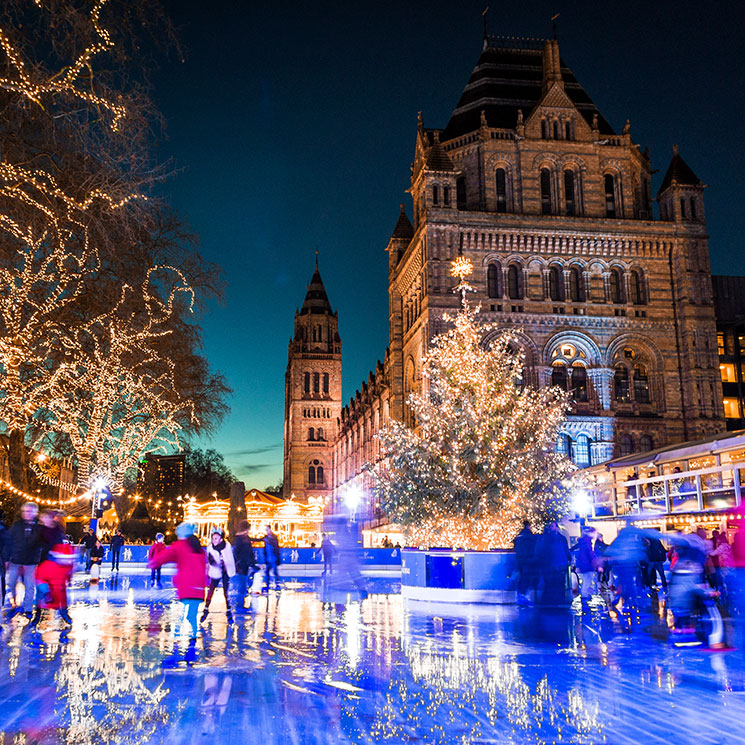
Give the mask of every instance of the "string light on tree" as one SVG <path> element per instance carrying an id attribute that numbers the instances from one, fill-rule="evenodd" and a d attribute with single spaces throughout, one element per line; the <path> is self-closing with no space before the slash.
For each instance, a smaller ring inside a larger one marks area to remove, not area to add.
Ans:
<path id="1" fill-rule="evenodd" d="M 422 546 L 442 545 L 483 549 L 509 546 L 524 519 L 537 528 L 569 511 L 567 495 L 572 489 L 573 464 L 564 456 L 555 452 L 556 439 L 569 407 L 568 394 L 557 387 L 537 389 L 525 383 L 525 361 L 517 333 L 477 322 L 479 309 L 472 309 L 465 298 L 472 266 L 461 255 L 454 260 L 450 273 L 460 280 L 454 291 L 461 294 L 461 306 L 449 330 L 435 338 L 423 362 L 423 391 L 412 393 L 407 401 L 416 421 L 415 429 L 395 420 L 378 433 L 383 457 L 373 469 L 375 494 L 392 520 L 404 526 L 412 543 Z"/>

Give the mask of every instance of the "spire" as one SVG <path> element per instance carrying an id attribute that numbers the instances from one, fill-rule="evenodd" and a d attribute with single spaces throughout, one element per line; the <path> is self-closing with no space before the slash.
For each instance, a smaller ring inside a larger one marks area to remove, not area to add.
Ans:
<path id="1" fill-rule="evenodd" d="M 440 143 L 440 132 L 435 130 L 433 143 L 427 152 L 425 166 L 428 170 L 439 171 L 455 171 L 453 163 Z"/>
<path id="2" fill-rule="evenodd" d="M 544 92 L 550 88 L 554 83 L 558 83 L 563 89 L 563 81 L 561 73 L 561 65 L 558 41 L 555 39 L 545 41 L 543 48 L 543 88 Z"/>
<path id="3" fill-rule="evenodd" d="M 306 296 L 302 307 L 299 312 L 300 315 L 313 314 L 332 314 L 333 310 L 327 295 L 320 273 L 318 266 L 318 251 L 316 248 L 316 260 L 314 273 L 308 286 Z"/>
<path id="4" fill-rule="evenodd" d="M 679 153 L 678 145 L 673 145 L 673 155 L 658 192 L 660 194 L 673 185 L 684 186 L 703 186 L 701 181 L 687 164 Z"/>
<path id="5" fill-rule="evenodd" d="M 390 239 L 403 239 L 409 241 L 414 237 L 414 229 L 406 213 L 403 202 L 400 206 L 400 213 L 392 234 Z"/>

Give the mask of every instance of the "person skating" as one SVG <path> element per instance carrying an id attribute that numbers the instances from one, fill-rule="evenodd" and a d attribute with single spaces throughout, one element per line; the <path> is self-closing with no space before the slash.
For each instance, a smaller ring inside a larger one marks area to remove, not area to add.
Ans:
<path id="1" fill-rule="evenodd" d="M 169 546 L 155 553 L 147 565 L 152 569 L 157 569 L 168 563 L 176 563 L 176 573 L 173 580 L 178 596 L 184 608 L 184 617 L 189 624 L 191 633 L 187 650 L 183 658 L 187 662 L 193 662 L 197 657 L 196 645 L 198 609 L 204 598 L 206 574 L 205 569 L 205 552 L 195 534 L 196 526 L 192 523 L 183 522 L 176 529 L 177 540 Z M 177 664 L 180 659 L 177 648 L 172 656 L 163 660 L 162 665 L 168 667 Z"/>
<path id="2" fill-rule="evenodd" d="M 90 566 L 91 582 L 98 582 L 102 566 L 105 551 L 100 541 L 96 537 L 94 545 L 89 552 L 90 559 Z"/>
<path id="3" fill-rule="evenodd" d="M 246 520 L 240 522 L 233 546 L 233 555 L 235 566 L 235 575 L 233 579 L 235 590 L 235 603 L 236 611 L 241 612 L 245 610 L 245 598 L 248 586 L 257 568 L 254 549 L 248 531 L 250 526 Z"/>
<path id="4" fill-rule="evenodd" d="M 524 521 L 522 529 L 515 538 L 513 544 L 515 555 L 515 564 L 518 575 L 517 590 L 517 601 L 519 605 L 530 605 L 531 601 L 527 594 L 532 590 L 535 594 L 536 582 L 535 549 L 537 536 L 531 531 L 529 521 Z"/>
<path id="5" fill-rule="evenodd" d="M 53 546 L 49 552 L 46 559 L 37 567 L 35 575 L 36 589 L 36 608 L 34 616 L 29 626 L 29 630 L 35 630 L 42 619 L 43 609 L 57 609 L 60 617 L 68 625 L 72 625 L 72 620 L 68 612 L 67 586 L 73 573 L 75 558 L 74 547 L 66 543 L 60 543 Z"/>
<path id="6" fill-rule="evenodd" d="M 281 563 L 281 556 L 278 538 L 272 531 L 269 525 L 267 524 L 264 539 L 264 559 L 266 575 L 265 579 L 266 583 L 266 587 L 268 590 L 272 573 L 274 574 L 275 589 L 279 589 L 279 578 L 278 569 Z"/>
<path id="7" fill-rule="evenodd" d="M 337 551 L 335 546 L 328 533 L 324 533 L 321 545 L 321 549 L 324 568 L 322 574 L 324 577 L 331 574 L 333 570 L 333 564 Z"/>
<path id="8" fill-rule="evenodd" d="M 571 557 L 567 541 L 560 531 L 556 521 L 551 521 L 537 540 L 535 552 L 536 562 L 543 580 L 543 592 L 541 600 L 544 605 L 565 604 L 568 576 L 568 570 Z"/>
<path id="9" fill-rule="evenodd" d="M 600 563 L 593 548 L 593 541 L 597 534 L 597 530 L 585 526 L 577 543 L 575 554 L 575 565 L 581 581 L 580 591 L 583 612 L 589 610 L 589 601 L 598 591 L 598 568 Z"/>
<path id="10" fill-rule="evenodd" d="M 148 552 L 148 559 L 149 565 L 158 554 L 165 550 L 166 546 L 164 542 L 164 533 L 157 533 L 155 542 L 151 546 Z M 158 589 L 162 589 L 161 578 L 161 566 L 151 568 L 150 587 L 154 587 L 157 584 Z"/>
<path id="11" fill-rule="evenodd" d="M 653 537 L 646 537 L 644 538 L 647 561 L 647 574 L 646 578 L 648 587 L 656 591 L 657 579 L 658 575 L 662 585 L 663 591 L 667 591 L 667 580 L 664 569 L 667 552 L 660 539 Z"/>
<path id="12" fill-rule="evenodd" d="M 229 542 L 225 540 L 223 532 L 220 528 L 213 528 L 209 544 L 207 548 L 207 559 L 208 573 L 210 580 L 207 596 L 200 623 L 204 623 L 207 618 L 214 591 L 218 585 L 222 582 L 226 605 L 226 615 L 228 623 L 232 623 L 233 619 L 229 599 L 229 590 L 230 578 L 234 576 L 236 572 L 232 548 Z"/>
<path id="13" fill-rule="evenodd" d="M 110 543 L 111 561 L 112 562 L 111 567 L 112 572 L 119 570 L 119 564 L 121 551 L 124 545 L 124 538 L 120 530 L 117 530 L 115 534 L 111 539 Z"/>
<path id="14" fill-rule="evenodd" d="M 82 537 L 80 543 L 83 553 L 83 558 L 86 572 L 90 572 L 91 566 L 90 553 L 96 542 L 96 537 L 94 533 L 91 529 L 88 529 Z"/>
<path id="15" fill-rule="evenodd" d="M 35 587 L 35 571 L 40 559 L 42 548 L 42 541 L 40 528 L 37 521 L 38 507 L 34 502 L 26 502 L 21 508 L 21 517 L 14 523 L 9 532 L 9 541 L 10 545 L 8 573 L 8 589 L 10 598 L 14 600 L 18 581 L 22 580 L 24 587 L 24 596 L 22 604 L 17 604 L 9 615 L 9 619 L 21 612 L 31 620 L 34 605 Z"/>

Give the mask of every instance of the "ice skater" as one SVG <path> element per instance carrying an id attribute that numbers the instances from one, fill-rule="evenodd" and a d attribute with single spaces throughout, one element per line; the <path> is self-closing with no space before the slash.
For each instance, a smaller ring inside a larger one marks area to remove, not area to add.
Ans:
<path id="1" fill-rule="evenodd" d="M 155 542 L 151 546 L 148 552 L 148 562 L 152 562 L 155 557 L 166 548 L 164 541 L 164 533 L 157 533 Z M 156 568 L 151 568 L 150 587 L 153 587 L 157 585 L 158 589 L 162 589 L 161 578 L 161 567 L 159 566 Z"/>
<path id="2" fill-rule="evenodd" d="M 195 534 L 197 528 L 193 523 L 183 522 L 176 529 L 177 540 L 169 546 L 157 552 L 149 561 L 148 566 L 152 569 L 157 569 L 168 563 L 175 563 L 177 569 L 174 579 L 178 597 L 184 608 L 184 616 L 190 627 L 190 636 L 187 650 L 183 657 L 184 662 L 193 662 L 197 659 L 196 640 L 198 626 L 197 619 L 199 605 L 204 601 L 205 583 L 205 552 Z M 161 661 L 164 667 L 175 666 L 181 659 L 176 648 L 172 656 Z"/>
<path id="3" fill-rule="evenodd" d="M 35 573 L 36 593 L 36 607 L 34 615 L 28 627 L 31 632 L 36 629 L 41 621 L 44 609 L 56 609 L 63 622 L 68 625 L 72 625 L 72 620 L 68 612 L 67 586 L 72 576 L 75 562 L 75 551 L 72 545 L 65 543 L 53 545 L 46 558 L 37 568 Z"/>
<path id="4" fill-rule="evenodd" d="M 208 592 L 200 623 L 204 623 L 207 619 L 212 598 L 216 587 L 222 582 L 226 605 L 226 617 L 228 623 L 233 623 L 233 618 L 229 598 L 229 590 L 230 578 L 234 576 L 236 572 L 234 557 L 231 545 L 225 538 L 222 529 L 215 527 L 212 531 L 207 551 L 208 574 L 210 579 Z"/>

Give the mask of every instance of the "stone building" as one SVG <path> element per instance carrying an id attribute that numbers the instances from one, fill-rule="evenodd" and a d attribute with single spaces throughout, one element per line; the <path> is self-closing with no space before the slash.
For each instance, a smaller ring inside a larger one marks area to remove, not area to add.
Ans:
<path id="1" fill-rule="evenodd" d="M 390 341 L 384 360 L 340 413 L 334 453 L 334 485 L 337 496 L 352 483 L 366 487 L 365 464 L 377 458 L 376 430 L 390 418 L 409 420 L 405 397 L 421 385 L 421 359 L 432 338 L 443 330 L 458 305 L 449 271 L 451 262 L 461 251 L 474 265 L 472 302 L 480 303 L 482 318 L 519 331 L 531 380 L 534 385 L 559 385 L 572 391 L 574 404 L 557 446 L 582 466 L 672 442 L 701 437 L 724 429 L 703 192 L 704 186 L 675 149 L 657 196 L 659 219 L 652 212 L 650 158 L 632 139 L 628 120 L 619 134 L 611 127 L 560 57 L 557 41 L 488 40 L 450 120 L 443 129 L 427 128 L 419 116 L 409 192 L 413 201 L 413 222 L 403 208 L 388 245 Z"/>
<path id="2" fill-rule="evenodd" d="M 306 500 L 311 496 L 329 496 L 333 487 L 332 470 L 332 456 L 341 410 L 341 340 L 338 333 L 338 318 L 330 303 L 316 263 L 303 305 L 295 314 L 294 334 L 289 343 L 285 388 L 284 468 L 283 496 Z"/>

